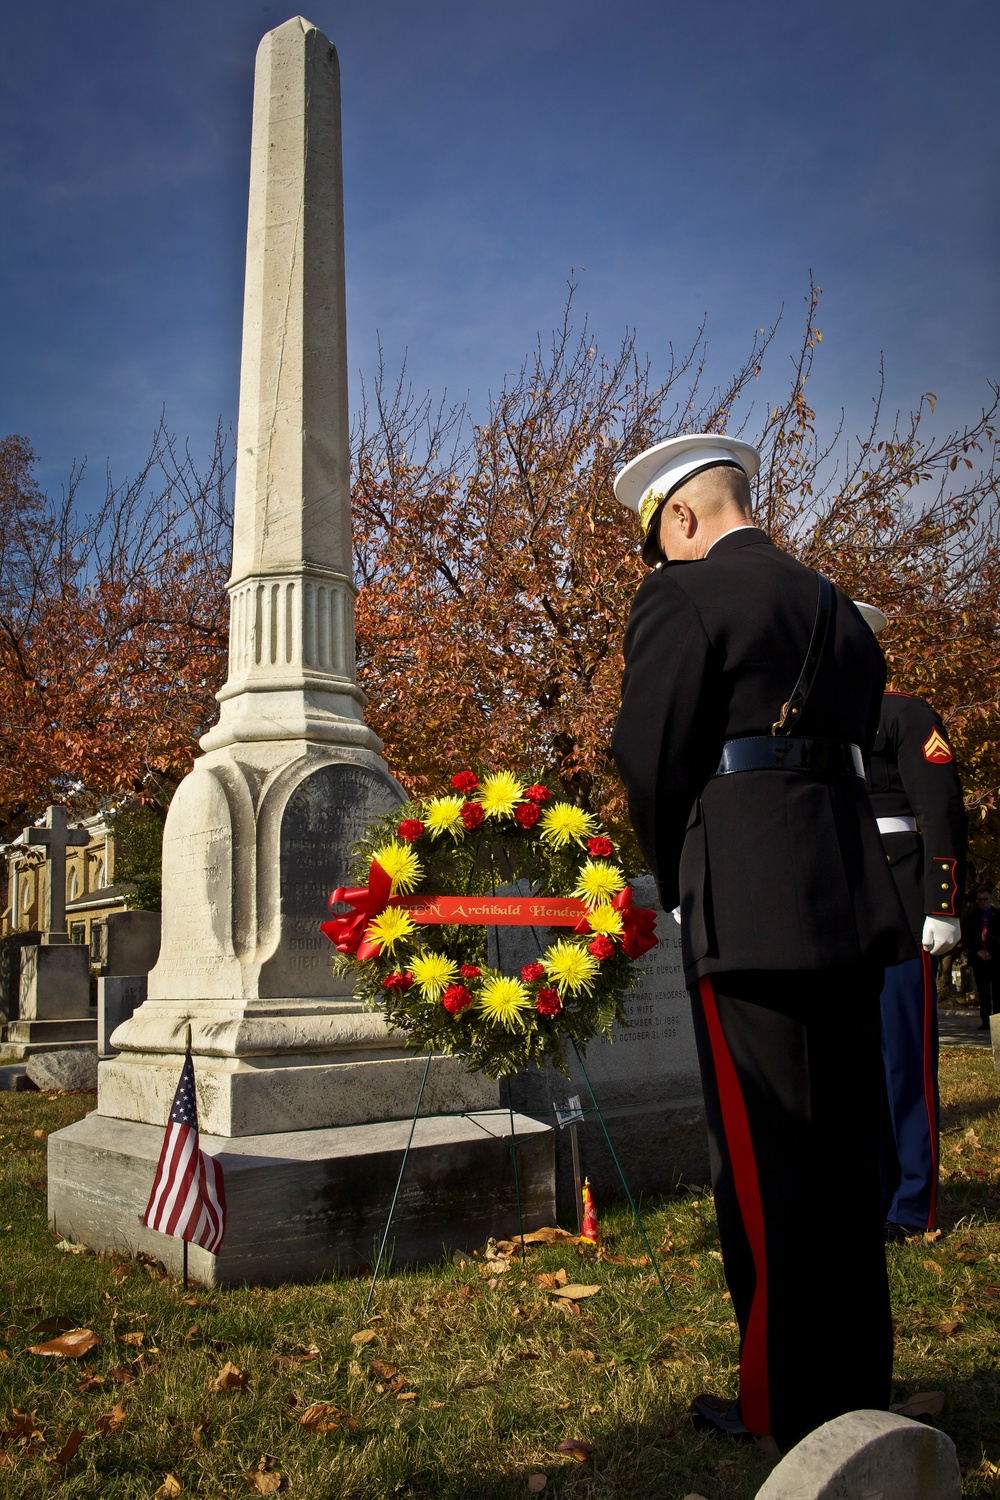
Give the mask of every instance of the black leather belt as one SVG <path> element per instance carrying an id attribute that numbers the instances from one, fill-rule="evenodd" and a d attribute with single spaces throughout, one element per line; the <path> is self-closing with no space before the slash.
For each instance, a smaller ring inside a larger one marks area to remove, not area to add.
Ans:
<path id="1" fill-rule="evenodd" d="M 822 776 L 855 776 L 863 780 L 865 773 L 860 747 L 852 743 L 818 739 L 762 735 L 729 740 L 724 745 L 716 776 L 739 772 L 776 769 L 802 771 Z"/>

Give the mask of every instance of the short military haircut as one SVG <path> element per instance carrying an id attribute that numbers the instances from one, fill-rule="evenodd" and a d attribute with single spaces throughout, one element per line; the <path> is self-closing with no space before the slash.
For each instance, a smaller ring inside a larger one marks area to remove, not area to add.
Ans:
<path id="1" fill-rule="evenodd" d="M 699 511 L 703 514 L 712 514 L 734 503 L 749 518 L 752 513 L 752 499 L 749 479 L 744 469 L 736 464 L 716 464 L 697 472 L 689 478 L 698 480 Z M 673 493 L 683 498 L 683 490 L 690 480 L 685 480 Z"/>

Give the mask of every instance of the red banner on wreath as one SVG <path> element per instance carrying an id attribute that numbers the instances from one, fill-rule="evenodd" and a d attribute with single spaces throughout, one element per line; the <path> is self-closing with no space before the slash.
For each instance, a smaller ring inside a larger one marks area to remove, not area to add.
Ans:
<path id="1" fill-rule="evenodd" d="M 573 898 L 496 896 L 392 896 L 388 904 L 406 909 L 413 919 L 420 924 L 477 925 L 529 925 L 575 927 L 589 910 L 584 902 Z"/>
<path id="2" fill-rule="evenodd" d="M 356 954 L 363 960 L 377 954 L 378 946 L 363 938 L 369 922 L 389 906 L 405 908 L 416 923 L 423 925 L 516 925 L 573 928 L 578 935 L 590 931 L 589 909 L 583 901 L 571 898 L 535 896 L 410 896 L 390 895 L 391 881 L 376 859 L 371 860 L 368 888 L 337 888 L 330 897 L 330 905 L 349 904 L 354 910 L 321 925 L 321 929 L 341 953 Z M 622 946 L 633 961 L 656 944 L 654 912 L 632 906 L 632 890 L 626 886 L 610 904 L 622 915 Z"/>

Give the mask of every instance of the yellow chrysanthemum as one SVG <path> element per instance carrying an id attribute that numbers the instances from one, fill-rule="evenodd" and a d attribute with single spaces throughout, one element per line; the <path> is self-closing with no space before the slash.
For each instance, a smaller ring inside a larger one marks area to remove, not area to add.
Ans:
<path id="1" fill-rule="evenodd" d="M 566 940 L 559 940 L 548 948 L 542 958 L 547 974 L 562 999 L 566 994 L 591 993 L 600 964 L 587 950 Z"/>
<path id="2" fill-rule="evenodd" d="M 588 860 L 580 870 L 577 884 L 571 894 L 585 901 L 589 907 L 608 902 L 623 889 L 625 882 L 624 874 L 620 868 L 603 860 L 596 861 Z"/>
<path id="3" fill-rule="evenodd" d="M 591 908 L 588 913 L 588 920 L 591 931 L 613 937 L 619 937 L 623 931 L 623 922 L 621 913 L 609 904 L 604 903 Z"/>
<path id="4" fill-rule="evenodd" d="M 412 892 L 424 872 L 419 859 L 411 846 L 397 840 L 393 840 L 373 853 L 373 857 L 391 879 L 391 894 Z"/>
<path id="5" fill-rule="evenodd" d="M 499 976 L 486 981 L 482 987 L 477 1005 L 491 1025 L 503 1026 L 510 1030 L 524 1027 L 532 1006 L 531 998 L 524 984 L 514 978 Z"/>
<path id="6" fill-rule="evenodd" d="M 365 941 L 378 943 L 383 951 L 391 954 L 396 943 L 408 937 L 415 929 L 415 924 L 407 911 L 395 907 L 388 907 L 370 922 L 364 934 Z"/>
<path id="7" fill-rule="evenodd" d="M 423 814 L 423 821 L 432 838 L 436 838 L 446 832 L 465 832 L 461 816 L 461 811 L 466 799 L 461 795 L 437 797 L 427 804 Z"/>
<path id="8" fill-rule="evenodd" d="M 425 998 L 433 1002 L 439 1000 L 444 991 L 458 977 L 458 966 L 444 955 L 431 951 L 420 954 L 411 961 L 410 968 L 415 982 Z"/>
<path id="9" fill-rule="evenodd" d="M 555 803 L 541 814 L 539 826 L 542 839 L 558 847 L 563 846 L 572 841 L 581 843 L 595 832 L 595 821 L 592 816 L 574 805 L 563 801 Z"/>
<path id="10" fill-rule="evenodd" d="M 486 817 L 498 817 L 511 815 L 523 795 L 524 789 L 523 785 L 511 772 L 503 771 L 483 777 L 477 798 L 481 803 Z"/>

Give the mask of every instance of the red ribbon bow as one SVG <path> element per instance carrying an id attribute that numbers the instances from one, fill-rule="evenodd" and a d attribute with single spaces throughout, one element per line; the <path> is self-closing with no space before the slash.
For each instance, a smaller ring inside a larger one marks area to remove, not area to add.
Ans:
<path id="1" fill-rule="evenodd" d="M 656 914 L 652 909 L 632 908 L 632 888 L 627 885 L 614 899 L 611 905 L 622 913 L 623 925 L 622 944 L 629 959 L 636 960 L 659 943 L 656 934 Z"/>
<path id="2" fill-rule="evenodd" d="M 655 934 L 656 914 L 652 909 L 632 908 L 632 888 L 626 885 L 611 903 L 613 908 L 621 913 L 623 925 L 621 940 L 625 953 L 634 961 L 659 943 Z M 580 936 L 591 930 L 588 916 L 583 916 L 573 931 Z"/>
<path id="3" fill-rule="evenodd" d="M 330 906 L 346 902 L 355 908 L 353 912 L 340 915 L 321 925 L 321 929 L 341 954 L 355 954 L 362 962 L 380 953 L 380 944 L 364 940 L 364 934 L 370 922 L 388 907 L 391 890 L 391 878 L 374 858 L 370 867 L 368 888 L 337 888 L 328 900 Z"/>

